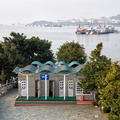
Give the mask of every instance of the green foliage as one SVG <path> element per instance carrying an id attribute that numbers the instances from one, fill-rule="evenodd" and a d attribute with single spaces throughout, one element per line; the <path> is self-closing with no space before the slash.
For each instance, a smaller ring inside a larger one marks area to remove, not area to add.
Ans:
<path id="1" fill-rule="evenodd" d="M 111 108 L 110 116 L 111 115 L 109 118 L 111 120 L 120 120 L 116 118 L 120 118 L 120 67 L 117 63 L 113 63 L 115 64 L 112 64 L 110 69 L 107 75 L 106 75 L 104 83 L 105 83 L 105 87 L 103 89 L 99 90 L 99 92 L 101 95 L 100 94 L 100 99 L 99 103 L 104 106 L 110 106 Z"/>
<path id="2" fill-rule="evenodd" d="M 64 62 L 69 63 L 73 61 L 76 61 L 82 64 L 85 63 L 86 59 L 86 55 L 85 52 L 84 47 L 77 42 L 76 44 L 73 40 L 73 42 L 68 42 L 64 43 L 61 47 L 60 45 L 60 48 L 58 48 L 58 51 L 56 55 L 57 55 L 57 60 L 60 61 L 66 61 Z"/>
<path id="3" fill-rule="evenodd" d="M 97 101 L 93 101 L 92 104 L 92 105 L 97 106 L 99 106 Z"/>
<path id="4" fill-rule="evenodd" d="M 110 113 L 108 116 L 108 119 L 111 120 L 120 120 L 120 116 L 115 115 Z"/>
<path id="5" fill-rule="evenodd" d="M 98 89 L 101 89 L 103 86 L 104 79 L 109 69 L 111 64 L 111 60 L 109 59 L 105 56 L 101 55 L 102 45 L 102 43 L 101 43 L 97 45 L 95 51 L 94 49 L 91 53 L 90 59 L 91 61 L 86 63 L 84 66 L 85 67 L 81 69 L 82 75 L 83 75 L 83 79 L 79 82 L 80 87 L 81 87 L 85 89 L 89 89 L 90 91 L 94 90 L 94 91 L 98 92 Z"/>
<path id="6" fill-rule="evenodd" d="M 47 40 L 41 40 L 37 37 L 33 37 L 27 40 L 27 42 L 28 42 L 26 46 L 26 48 L 28 55 L 29 60 L 31 60 L 31 62 L 34 61 L 39 61 L 45 63 L 43 62 L 49 61 L 53 61 L 54 63 L 54 59 L 52 51 L 50 50 L 51 44 L 52 43 Z"/>
<path id="7" fill-rule="evenodd" d="M 103 112 L 109 112 L 110 107 L 111 109 L 109 119 L 110 120 L 119 120 L 120 116 L 120 67 L 117 63 L 111 64 L 111 60 L 109 59 L 105 56 L 101 55 L 102 45 L 102 43 L 101 43 L 97 45 L 95 51 L 94 49 L 91 53 L 90 59 L 91 61 L 87 63 L 81 71 L 84 78 L 79 82 L 80 87 L 85 88 L 83 89 L 88 89 L 92 91 L 93 90 L 100 94 L 99 97 L 100 98 L 99 105 L 104 107 L 105 108 Z"/>
<path id="8" fill-rule="evenodd" d="M 111 109 L 109 106 L 105 107 L 101 106 L 100 109 L 101 112 L 106 113 L 110 113 Z"/>
<path id="9" fill-rule="evenodd" d="M 91 52 L 90 60 L 93 61 L 99 60 L 101 58 L 99 58 L 101 54 L 101 51 L 103 47 L 102 42 L 100 43 L 96 46 L 96 49 Z"/>
<path id="10" fill-rule="evenodd" d="M 17 66 L 22 67 L 27 65 L 34 61 L 46 62 L 47 61 L 54 61 L 54 59 L 52 51 L 50 50 L 51 44 L 52 43 L 47 40 L 41 40 L 40 38 L 36 37 L 32 37 L 29 39 L 27 39 L 25 35 L 22 33 L 23 34 L 12 32 L 10 33 L 10 37 L 3 37 L 4 41 L 5 42 L 0 43 L 0 76 L 0 83 L 5 83 L 5 81 L 10 79 L 11 76 L 15 76 L 14 75 L 12 72 L 13 69 Z"/>

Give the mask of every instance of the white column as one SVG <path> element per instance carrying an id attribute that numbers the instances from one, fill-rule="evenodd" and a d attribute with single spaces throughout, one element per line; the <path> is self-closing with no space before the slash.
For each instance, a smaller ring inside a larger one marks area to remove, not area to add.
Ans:
<path id="1" fill-rule="evenodd" d="M 38 82 L 38 99 L 40 96 L 40 79 Z"/>
<path id="2" fill-rule="evenodd" d="M 66 93 L 65 88 L 66 90 L 65 86 L 66 82 L 65 84 L 66 79 L 66 75 L 64 75 L 64 101 L 65 99 L 65 91 Z"/>
<path id="3" fill-rule="evenodd" d="M 45 75 L 45 100 L 47 100 L 47 75 Z"/>
<path id="4" fill-rule="evenodd" d="M 26 75 L 26 79 L 27 85 L 27 101 L 28 99 L 28 75 Z"/>

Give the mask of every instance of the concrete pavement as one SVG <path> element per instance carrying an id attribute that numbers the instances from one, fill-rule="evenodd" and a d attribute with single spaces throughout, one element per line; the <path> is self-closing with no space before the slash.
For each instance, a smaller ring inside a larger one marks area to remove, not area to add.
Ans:
<path id="1" fill-rule="evenodd" d="M 9 91 L 1 96 L 0 97 L 0 120 L 107 120 L 107 114 L 104 114 L 100 113 L 99 108 L 96 108 L 92 105 L 56 105 L 38 106 L 23 106 L 15 107 L 14 104 L 15 99 L 17 95 L 17 89 L 16 88 L 9 90 Z M 100 116 L 97 118 L 95 118 L 95 114 L 97 114 Z"/>

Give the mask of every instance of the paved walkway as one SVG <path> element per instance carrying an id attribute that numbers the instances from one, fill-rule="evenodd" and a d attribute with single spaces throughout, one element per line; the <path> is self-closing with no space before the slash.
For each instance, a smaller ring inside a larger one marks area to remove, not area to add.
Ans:
<path id="1" fill-rule="evenodd" d="M 102 114 L 99 112 L 99 108 L 95 108 L 94 106 L 90 105 L 58 105 L 52 106 L 54 105 L 42 106 L 23 106 L 15 107 L 14 105 L 14 101 L 17 95 L 17 89 L 11 89 L 5 94 L 1 96 L 0 97 L 0 120 L 107 120 L 106 114 Z M 95 114 L 99 114 L 99 118 L 97 119 L 95 118 Z"/>

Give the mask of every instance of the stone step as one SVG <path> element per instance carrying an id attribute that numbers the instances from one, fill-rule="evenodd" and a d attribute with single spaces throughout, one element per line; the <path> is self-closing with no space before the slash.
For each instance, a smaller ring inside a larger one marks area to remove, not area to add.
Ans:
<path id="1" fill-rule="evenodd" d="M 14 107 L 15 106 L 33 106 L 46 105 L 76 105 L 74 104 L 81 105 L 87 105 L 88 103 L 88 105 L 92 104 L 93 101 L 15 101 Z"/>
<path id="2" fill-rule="evenodd" d="M 15 106 L 31 106 L 44 105 L 65 105 L 76 104 L 76 101 L 15 101 L 14 107 Z"/>
<path id="3" fill-rule="evenodd" d="M 15 103 L 76 103 L 76 101 L 15 101 Z"/>
<path id="4" fill-rule="evenodd" d="M 93 101 L 77 101 L 76 105 L 77 104 L 81 105 L 88 104 L 92 104 Z"/>

